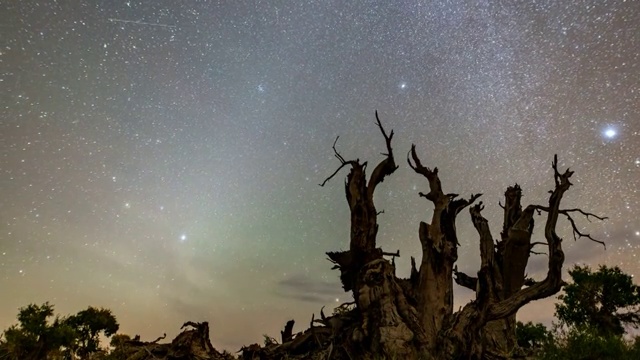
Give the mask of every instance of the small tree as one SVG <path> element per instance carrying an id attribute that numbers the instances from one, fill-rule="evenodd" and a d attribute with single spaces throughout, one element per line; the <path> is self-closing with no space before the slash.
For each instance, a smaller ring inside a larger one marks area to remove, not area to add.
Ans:
<path id="1" fill-rule="evenodd" d="M 71 316 L 64 321 L 77 332 L 76 351 L 81 358 L 85 358 L 101 349 L 99 335 L 103 332 L 105 336 L 109 337 L 115 334 L 119 330 L 119 325 L 110 310 L 102 308 L 95 308 L 90 306 L 85 310 L 79 312 L 78 314 Z"/>
<path id="2" fill-rule="evenodd" d="M 2 359 L 29 360 L 38 360 L 50 358 L 73 358 L 77 355 L 83 360 L 100 350 L 99 335 L 102 331 L 107 338 L 112 335 L 118 330 L 119 326 L 111 311 L 107 309 L 89 307 L 75 315 L 64 318 L 56 317 L 53 322 L 48 321 L 54 314 L 54 306 L 47 302 L 42 305 L 31 304 L 20 309 L 17 317 L 18 324 L 12 326 L 2 333 L 2 338 L 0 342 L 0 354 Z"/>
<path id="3" fill-rule="evenodd" d="M 634 284 L 631 276 L 622 272 L 618 266 L 611 268 L 602 265 L 597 272 L 592 272 L 588 266 L 575 266 L 568 272 L 574 282 L 564 287 L 565 294 L 558 296 L 562 303 L 556 304 L 556 316 L 564 324 L 570 327 L 593 327 L 600 335 L 621 335 L 625 333 L 624 326 L 630 326 L 636 328 L 640 327 L 640 287 Z"/>
<path id="4" fill-rule="evenodd" d="M 17 317 L 19 324 L 11 326 L 2 335 L 3 340 L 0 343 L 1 351 L 6 358 L 11 359 L 29 360 L 34 359 L 44 359 L 51 353 L 55 351 L 65 352 L 70 348 L 74 341 L 76 336 L 74 329 L 58 318 L 50 324 L 49 319 L 54 314 L 54 307 L 47 302 L 40 306 L 33 304 L 27 306 L 20 309 Z"/>

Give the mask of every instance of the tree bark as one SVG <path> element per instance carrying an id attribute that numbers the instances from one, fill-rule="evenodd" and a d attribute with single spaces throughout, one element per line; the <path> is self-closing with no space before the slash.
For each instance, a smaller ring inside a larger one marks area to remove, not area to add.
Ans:
<path id="1" fill-rule="evenodd" d="M 453 268 L 458 256 L 457 251 L 458 242 L 455 225 L 456 215 L 465 207 L 477 199 L 480 195 L 472 195 L 470 200 L 455 200 L 456 194 L 444 194 L 436 167 L 432 170 L 422 165 L 415 149 L 415 145 L 412 145 L 410 153 L 411 158 L 406 159 L 409 165 L 416 173 L 425 177 L 428 181 L 430 191 L 426 194 L 419 192 L 420 196 L 426 198 L 434 204 L 434 208 L 431 223 L 421 222 L 419 229 L 419 237 L 422 247 L 422 259 L 418 275 L 417 302 L 417 309 L 419 316 L 427 335 L 427 347 L 431 349 L 436 347 L 439 334 L 453 312 Z"/>
<path id="2" fill-rule="evenodd" d="M 398 168 L 395 163 L 391 142 L 394 134 L 392 130 L 388 136 L 384 129 L 376 112 L 376 123 L 385 140 L 387 152 L 384 159 L 375 167 L 367 183 L 366 174 L 367 161 L 361 164 L 359 159 L 346 161 L 335 148 L 336 140 L 333 147 L 335 157 L 341 162 L 340 167 L 320 185 L 323 186 L 345 166 L 350 166 L 351 170 L 348 175 L 345 185 L 345 192 L 351 215 L 350 247 L 348 251 L 327 253 L 330 260 L 336 264 L 335 268 L 341 269 L 341 281 L 345 291 L 352 291 L 356 304 L 360 305 L 360 290 L 359 275 L 363 267 L 368 263 L 383 258 L 383 251 L 376 247 L 376 238 L 378 230 L 377 217 L 378 213 L 373 200 L 375 189 L 383 181 L 385 177 L 390 175 Z"/>

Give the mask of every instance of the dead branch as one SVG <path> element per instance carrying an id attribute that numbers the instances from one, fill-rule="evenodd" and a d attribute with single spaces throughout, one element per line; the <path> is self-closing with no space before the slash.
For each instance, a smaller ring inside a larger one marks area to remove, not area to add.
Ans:
<path id="1" fill-rule="evenodd" d="M 395 258 L 396 257 L 400 257 L 400 251 L 398 250 L 394 253 L 384 252 L 383 250 L 382 255 L 387 256 L 391 256 Z"/>
<path id="2" fill-rule="evenodd" d="M 450 202 L 448 211 L 453 214 L 457 215 L 462 210 L 473 203 L 483 194 L 479 193 L 477 194 L 471 194 L 470 199 L 461 199 L 453 200 L 459 195 L 455 194 L 447 194 L 450 198 Z"/>
<path id="3" fill-rule="evenodd" d="M 293 333 L 292 333 L 295 322 L 294 320 L 288 320 L 284 328 L 281 332 L 281 340 L 283 344 L 286 342 L 290 341 L 292 339 Z"/>
<path id="4" fill-rule="evenodd" d="M 165 339 L 166 337 L 166 333 L 164 333 L 163 336 L 158 337 L 157 339 L 149 343 L 151 344 L 155 344 L 159 342 L 161 340 Z"/>
<path id="5" fill-rule="evenodd" d="M 357 303 L 354 301 L 350 302 L 346 302 L 341 304 L 336 308 L 344 309 L 348 309 L 351 305 L 355 305 Z"/>
<path id="6" fill-rule="evenodd" d="M 411 149 L 407 156 L 407 161 L 410 167 L 417 173 L 426 177 L 429 182 L 430 188 L 430 192 L 427 194 L 420 192 L 419 195 L 428 199 L 435 203 L 441 203 L 445 204 L 448 199 L 443 193 L 441 183 L 438 174 L 438 169 L 436 166 L 432 171 L 430 168 L 423 166 L 417 155 L 415 148 L 415 144 L 412 144 Z M 413 160 L 413 163 L 410 161 Z"/>
<path id="7" fill-rule="evenodd" d="M 475 277 L 470 276 L 462 272 L 458 271 L 457 265 L 456 265 L 453 270 L 454 274 L 454 279 L 457 284 L 470 290 L 475 291 L 477 290 L 477 282 L 479 280 Z"/>
<path id="8" fill-rule="evenodd" d="M 367 195 L 368 199 L 372 200 L 375 189 L 378 184 L 384 181 L 384 177 L 391 175 L 398 167 L 395 163 L 391 143 L 394 133 L 392 129 L 388 136 L 384 129 L 378 116 L 377 110 L 375 113 L 377 126 L 378 126 L 385 140 L 387 152 L 382 154 L 386 156 L 386 159 L 382 160 L 374 169 L 370 177 L 367 187 Z"/>
<path id="9" fill-rule="evenodd" d="M 561 244 L 562 240 L 556 233 L 557 220 L 560 213 L 560 205 L 563 195 L 571 186 L 570 178 L 574 173 L 568 169 L 563 173 L 559 173 L 557 155 L 555 155 L 552 164 L 554 175 L 555 188 L 551 192 L 549 199 L 549 206 L 546 208 L 547 216 L 545 227 L 545 237 L 547 241 L 549 250 L 548 261 L 548 270 L 547 275 L 543 281 L 537 282 L 531 286 L 521 289 L 508 298 L 493 304 L 488 308 L 487 317 L 487 321 L 504 318 L 511 315 L 523 306 L 531 301 L 547 297 L 557 293 L 564 284 L 562 277 L 562 268 L 564 261 L 564 255 Z"/>
<path id="10" fill-rule="evenodd" d="M 569 213 L 577 212 L 583 215 L 590 221 L 589 217 L 593 217 L 599 220 L 604 221 L 609 217 L 599 216 L 589 212 L 584 211 L 578 208 L 572 209 L 563 209 L 556 211 L 560 214 L 564 215 L 571 224 L 574 241 L 578 241 L 576 240 L 583 237 L 602 245 L 606 250 L 606 243 L 603 241 L 594 238 L 589 234 L 582 233 L 578 228 L 574 220 Z M 550 211 L 549 207 L 537 205 L 529 205 L 538 211 L 548 212 Z"/>
<path id="11" fill-rule="evenodd" d="M 359 160 L 352 160 L 346 161 L 340 154 L 337 150 L 336 148 L 336 144 L 339 138 L 339 136 L 337 136 L 332 147 L 334 151 L 334 155 L 341 163 L 341 165 L 333 173 L 320 184 L 319 185 L 323 187 L 327 182 L 331 179 L 344 167 L 348 165 L 359 165 Z"/>

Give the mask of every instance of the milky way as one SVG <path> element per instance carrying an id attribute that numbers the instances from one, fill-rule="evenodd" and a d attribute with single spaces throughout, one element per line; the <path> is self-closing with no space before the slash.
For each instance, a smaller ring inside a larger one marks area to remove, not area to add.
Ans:
<path id="1" fill-rule="evenodd" d="M 554 153 L 577 173 L 565 203 L 611 218 L 604 222 L 576 219 L 581 230 L 607 243 L 607 249 L 585 238 L 574 242 L 568 222 L 559 223 L 569 266 L 575 263 L 620 265 L 625 272 L 639 276 L 640 230 L 640 1 L 351 1 L 134 1 L 23 1 L 0 3 L 0 290 L 0 328 L 13 324 L 18 307 L 50 300 L 61 314 L 75 313 L 89 305 L 111 308 L 126 332 L 153 339 L 165 332 L 174 336 L 184 321 L 210 321 L 214 346 L 232 350 L 261 339 L 262 334 L 276 335 L 287 320 L 294 318 L 300 331 L 316 311 L 349 300 L 323 252 L 348 248 L 349 218 L 342 180 L 345 170 L 324 187 L 317 186 L 339 166 L 330 147 L 338 134 L 337 148 L 344 157 L 378 162 L 385 143 L 373 121 L 376 108 L 386 128 L 396 131 L 393 145 L 401 168 L 377 188 L 376 206 L 381 210 L 378 244 L 388 251 L 400 250 L 399 275 L 409 274 L 409 256 L 421 253 L 417 233 L 419 222 L 430 218 L 430 205 L 416 194 L 428 184 L 405 165 L 404 156 L 414 142 L 425 166 L 438 166 L 445 191 L 466 194 L 481 192 L 495 236 L 501 227 L 500 199 L 507 186 L 519 183 L 524 190 L 524 203 L 544 203 L 553 183 L 550 164 Z M 458 220 L 461 246 L 458 267 L 467 272 L 478 271 L 478 240 L 466 215 Z M 552 299 L 531 304 L 520 311 L 520 319 L 551 323 L 553 312 Z M 546 259 L 542 254 L 531 259 L 527 273 L 534 278 L 543 278 Z M 457 287 L 456 308 L 473 295 Z"/>

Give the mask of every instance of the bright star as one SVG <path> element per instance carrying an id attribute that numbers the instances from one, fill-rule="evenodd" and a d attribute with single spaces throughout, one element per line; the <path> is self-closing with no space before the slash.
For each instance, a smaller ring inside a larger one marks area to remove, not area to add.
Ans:
<path id="1" fill-rule="evenodd" d="M 404 82 L 403 82 L 399 85 L 400 89 L 405 89 L 407 86 L 408 85 Z"/>
<path id="2" fill-rule="evenodd" d="M 604 136 L 609 139 L 611 139 L 615 138 L 618 134 L 618 133 L 615 128 L 611 127 L 607 127 L 603 132 Z"/>
<path id="3" fill-rule="evenodd" d="M 183 242 L 186 241 L 187 237 L 185 234 L 183 234 L 180 236 L 180 240 Z"/>

